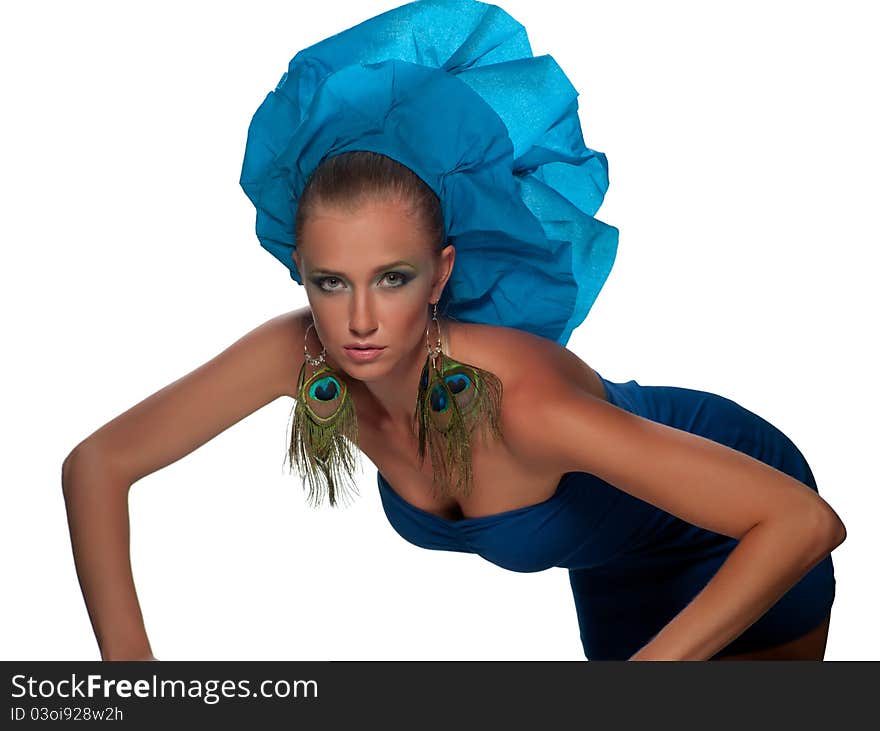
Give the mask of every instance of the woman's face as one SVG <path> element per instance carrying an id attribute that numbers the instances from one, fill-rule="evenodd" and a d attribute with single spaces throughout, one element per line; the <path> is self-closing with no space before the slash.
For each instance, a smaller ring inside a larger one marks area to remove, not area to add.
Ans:
<path id="1" fill-rule="evenodd" d="M 454 264 L 454 247 L 449 245 L 437 256 L 404 205 L 394 200 L 367 201 L 354 211 L 330 207 L 316 207 L 303 226 L 302 239 L 293 256 L 304 283 L 320 341 L 326 349 L 329 363 L 363 382 L 379 379 L 399 368 L 412 366 L 414 355 L 424 360 L 424 343 L 430 303 L 438 300 Z M 369 360 L 357 359 L 345 346 L 364 343 L 382 348 L 377 356 Z M 317 345 L 311 333 L 309 341 L 310 355 Z"/>

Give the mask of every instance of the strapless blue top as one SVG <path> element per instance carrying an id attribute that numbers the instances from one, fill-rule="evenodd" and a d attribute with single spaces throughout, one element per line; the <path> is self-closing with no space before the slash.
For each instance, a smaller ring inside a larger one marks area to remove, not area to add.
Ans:
<path id="1" fill-rule="evenodd" d="M 601 565 L 633 543 L 637 525 L 643 522 L 652 509 L 646 503 L 644 512 L 632 505 L 627 511 L 618 509 L 619 504 L 633 498 L 590 474 L 573 472 L 565 474 L 552 497 L 537 504 L 486 516 L 452 520 L 437 516 L 412 505 L 399 496 L 379 472 L 378 481 L 383 507 L 391 525 L 406 540 L 422 548 L 475 553 L 501 567 L 518 572 L 542 571 L 552 567 L 583 568 Z"/>

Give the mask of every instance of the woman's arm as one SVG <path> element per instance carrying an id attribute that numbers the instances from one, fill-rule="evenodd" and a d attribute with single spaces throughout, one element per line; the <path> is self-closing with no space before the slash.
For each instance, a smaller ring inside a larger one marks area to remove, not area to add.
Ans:
<path id="1" fill-rule="evenodd" d="M 560 472 L 585 471 L 696 526 L 738 539 L 739 543 L 707 586 L 632 659 L 708 659 L 743 632 L 778 601 L 803 576 L 846 538 L 845 527 L 831 507 L 815 492 L 788 475 L 748 455 L 708 439 L 633 414 L 584 392 L 549 366 L 506 388 L 505 435 L 519 453 Z"/>
<path id="2" fill-rule="evenodd" d="M 243 418 L 282 395 L 294 395 L 296 377 L 303 360 L 302 344 L 309 310 L 304 308 L 276 317 L 253 330 L 211 360 L 124 412 L 77 445 L 62 465 L 62 482 L 75 564 L 90 619 L 104 660 L 153 659 L 136 593 L 130 564 L 128 498 L 130 488 L 136 481 L 184 457 Z"/>
<path id="3" fill-rule="evenodd" d="M 844 540 L 845 531 L 841 526 L 839 536 L 829 540 L 827 519 L 819 518 L 817 523 L 810 523 L 810 515 L 793 514 L 761 521 L 745 534 L 712 578 L 690 603 L 629 659 L 634 660 L 707 660 L 735 639 L 772 607 L 785 593 Z"/>

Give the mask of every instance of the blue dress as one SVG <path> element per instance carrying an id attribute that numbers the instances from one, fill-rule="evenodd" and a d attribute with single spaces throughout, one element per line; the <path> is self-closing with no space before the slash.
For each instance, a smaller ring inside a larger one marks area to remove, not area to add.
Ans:
<path id="1" fill-rule="evenodd" d="M 474 553 L 505 569 L 529 573 L 559 566 L 568 569 L 584 654 L 590 660 L 628 660 L 703 589 L 739 541 L 690 524 L 585 472 L 565 473 L 552 497 L 538 504 L 481 517 L 449 520 L 417 508 L 399 496 L 379 472 L 377 476 L 382 506 L 391 525 L 404 539 L 422 548 Z M 789 438 L 770 423 L 730 399 L 708 392 L 672 386 L 643 386 L 633 380 L 620 384 L 601 377 L 611 404 L 651 420 L 706 437 L 754 457 L 795 478 L 819 493 L 807 460 Z M 834 569 L 830 554 L 814 567 L 768 611 L 714 657 L 766 648 L 793 640 L 821 624 L 830 611 L 835 595 Z"/>

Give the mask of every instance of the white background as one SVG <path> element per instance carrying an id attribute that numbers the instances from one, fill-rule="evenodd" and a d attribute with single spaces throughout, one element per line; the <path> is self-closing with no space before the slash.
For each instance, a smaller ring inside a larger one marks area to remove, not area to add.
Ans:
<path id="1" fill-rule="evenodd" d="M 610 380 L 699 388 L 728 396 L 777 425 L 807 454 L 823 495 L 848 526 L 848 540 L 833 553 L 838 587 L 826 659 L 877 659 L 876 568 L 878 360 L 876 352 L 878 223 L 877 51 L 868 2 L 580 2 L 509 0 L 501 5 L 527 28 L 534 54 L 551 53 L 578 89 L 586 144 L 609 155 L 611 186 L 598 218 L 621 229 L 617 262 L 590 315 L 567 345 Z M 217 354 L 257 324 L 307 302 L 303 291 L 255 238 L 255 211 L 238 184 L 248 123 L 297 50 L 393 7 L 397 2 L 33 2 L 4 7 L 0 29 L 0 67 L 3 78 L 2 148 L 3 358 L 2 585 L 0 652 L 5 659 L 99 659 L 75 572 L 60 484 L 61 461 L 75 444 L 118 414 Z M 158 659 L 584 659 L 566 570 L 517 575 L 475 556 L 418 549 L 397 536 L 381 511 L 374 467 L 364 456 L 361 497 L 348 511 L 307 508 L 298 478 L 282 469 L 291 399 L 283 398 L 253 414 L 182 460 L 134 484 L 130 496 L 132 564 L 149 636 Z"/>

